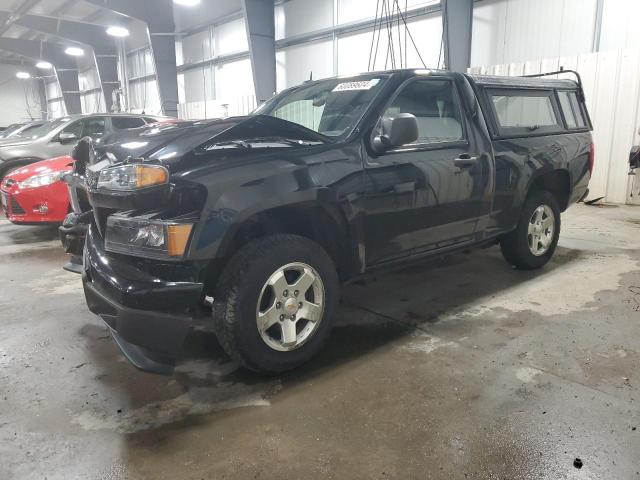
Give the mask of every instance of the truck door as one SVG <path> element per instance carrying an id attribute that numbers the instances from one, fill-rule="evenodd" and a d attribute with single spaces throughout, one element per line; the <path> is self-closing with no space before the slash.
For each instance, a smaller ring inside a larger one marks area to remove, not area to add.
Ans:
<path id="1" fill-rule="evenodd" d="M 433 76 L 413 78 L 400 87 L 386 108 L 383 115 L 391 116 L 400 113 L 411 113 L 416 117 L 418 125 L 418 138 L 414 143 L 396 148 L 376 157 L 369 156 L 366 163 L 365 230 L 366 262 L 370 265 L 408 255 L 419 254 L 473 241 L 479 230 L 477 226 L 482 217 L 488 215 L 490 208 L 490 177 L 491 173 L 490 152 L 483 151 L 486 142 L 478 142 L 474 127 L 463 112 L 457 88 L 451 78 Z M 373 135 L 377 134 L 375 126 Z"/>

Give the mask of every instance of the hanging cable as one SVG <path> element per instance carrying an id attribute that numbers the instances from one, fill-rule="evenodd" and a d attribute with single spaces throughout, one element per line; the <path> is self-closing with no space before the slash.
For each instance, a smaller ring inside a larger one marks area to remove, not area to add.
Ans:
<path id="1" fill-rule="evenodd" d="M 373 51 L 375 40 L 376 30 L 378 22 L 378 15 L 380 3 L 380 0 L 377 0 L 376 7 L 376 11 L 373 32 L 372 39 L 370 49 L 368 64 L 367 70 L 370 71 L 372 70 L 375 64 L 375 59 L 374 61 L 374 65 L 371 64 Z M 377 54 L 377 46 L 376 48 L 376 56 Z"/>
<path id="2" fill-rule="evenodd" d="M 427 68 L 425 63 L 415 42 L 407 24 L 406 20 L 405 15 L 404 16 L 400 10 L 399 12 L 400 16 L 403 23 L 405 27 L 406 31 L 417 54 L 424 68 Z M 393 0 L 397 3 L 399 1 L 397 0 Z"/>
<path id="3" fill-rule="evenodd" d="M 443 19 L 443 25 L 441 39 L 439 52 L 438 59 L 437 68 L 440 69 L 441 62 L 441 58 L 443 53 L 444 47 L 444 38 L 447 27 L 447 17 L 444 11 L 442 11 Z"/>
<path id="4" fill-rule="evenodd" d="M 396 6 L 398 10 L 397 21 L 397 30 L 398 42 L 399 50 L 400 68 L 403 68 L 403 64 L 402 43 L 400 25 L 400 9 L 398 4 L 396 0 L 394 3 L 394 12 L 395 10 Z"/>
<path id="5" fill-rule="evenodd" d="M 386 13 L 386 18 L 385 22 L 387 33 L 387 39 L 388 43 L 387 48 L 387 53 L 385 61 L 385 69 L 387 69 L 387 65 L 390 58 L 391 64 L 392 69 L 395 69 L 395 59 L 393 43 L 392 26 L 392 22 L 390 10 L 388 0 L 383 0 L 383 8 Z"/>

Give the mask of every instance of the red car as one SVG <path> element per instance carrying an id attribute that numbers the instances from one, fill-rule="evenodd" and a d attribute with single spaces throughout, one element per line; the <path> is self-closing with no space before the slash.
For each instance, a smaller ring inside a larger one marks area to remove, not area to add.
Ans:
<path id="1" fill-rule="evenodd" d="M 7 174 L 0 185 L 0 199 L 2 207 L 7 217 L 12 223 L 19 224 L 62 223 L 65 217 L 70 210 L 70 203 L 67 185 L 61 180 L 63 175 L 72 170 L 73 160 L 70 156 L 62 156 L 21 167 Z"/>

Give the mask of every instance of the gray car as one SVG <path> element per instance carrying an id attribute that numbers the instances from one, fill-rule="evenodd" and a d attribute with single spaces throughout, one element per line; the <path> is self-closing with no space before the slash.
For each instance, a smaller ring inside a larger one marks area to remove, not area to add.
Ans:
<path id="1" fill-rule="evenodd" d="M 0 139 L 11 138 L 19 136 L 28 136 L 30 130 L 34 129 L 41 126 L 48 122 L 44 120 L 35 120 L 33 121 L 27 122 L 19 124 L 13 124 L 8 127 L 0 133 Z"/>
<path id="2" fill-rule="evenodd" d="M 75 115 L 63 117 L 46 123 L 39 127 L 31 129 L 22 136 L 0 140 L 0 180 L 12 169 L 46 159 L 70 154 L 74 146 L 80 138 L 88 136 L 98 143 L 102 137 L 116 132 L 140 127 L 146 124 L 161 121 L 161 117 L 129 114 L 92 114 L 88 115 Z"/>

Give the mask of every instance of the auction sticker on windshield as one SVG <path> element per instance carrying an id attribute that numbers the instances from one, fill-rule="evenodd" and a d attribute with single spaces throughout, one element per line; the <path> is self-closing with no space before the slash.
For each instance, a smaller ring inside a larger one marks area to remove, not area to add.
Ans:
<path id="1" fill-rule="evenodd" d="M 360 81 L 344 82 L 337 85 L 332 91 L 333 92 L 347 91 L 360 90 L 368 90 L 374 86 L 379 82 L 379 79 L 373 79 L 366 81 Z"/>

